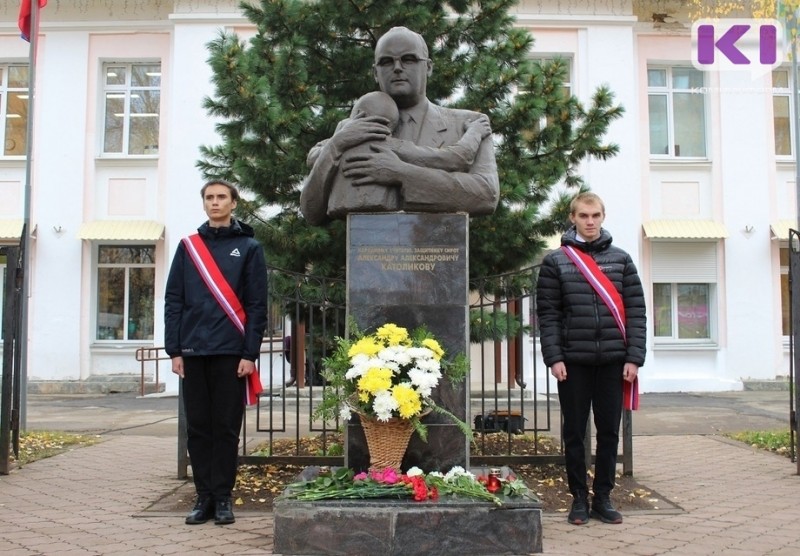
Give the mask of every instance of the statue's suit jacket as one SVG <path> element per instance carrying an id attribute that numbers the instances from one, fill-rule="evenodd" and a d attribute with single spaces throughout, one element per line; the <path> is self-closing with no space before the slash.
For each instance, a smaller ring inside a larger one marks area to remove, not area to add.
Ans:
<path id="1" fill-rule="evenodd" d="M 407 175 L 403 177 L 399 190 L 399 210 L 410 212 L 425 212 L 448 213 L 463 212 L 472 215 L 490 214 L 495 210 L 499 197 L 499 183 L 491 134 L 483 140 L 469 172 L 456 172 L 413 166 Z M 327 140 L 318 144 L 309 152 L 308 161 L 312 168 L 301 193 L 301 210 L 305 218 L 313 225 L 321 225 L 329 220 L 329 213 L 336 212 L 336 207 L 331 205 L 330 186 L 335 176 L 343 153 L 336 153 Z M 465 123 L 474 120 L 480 114 L 467 110 L 446 108 L 430 103 L 420 129 L 417 145 L 438 148 L 455 144 L 464 133 Z"/>

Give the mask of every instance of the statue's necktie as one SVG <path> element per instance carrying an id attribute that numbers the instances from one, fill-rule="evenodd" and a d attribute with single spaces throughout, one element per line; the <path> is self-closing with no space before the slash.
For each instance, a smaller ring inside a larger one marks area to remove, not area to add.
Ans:
<path id="1" fill-rule="evenodd" d="M 416 124 L 410 114 L 401 112 L 397 128 L 395 131 L 394 136 L 400 139 L 416 142 Z"/>

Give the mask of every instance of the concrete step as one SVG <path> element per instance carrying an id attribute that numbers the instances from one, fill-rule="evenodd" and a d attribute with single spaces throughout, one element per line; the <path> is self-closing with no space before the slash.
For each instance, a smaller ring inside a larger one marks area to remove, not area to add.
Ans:
<path id="1" fill-rule="evenodd" d="M 30 394 L 59 395 L 80 394 L 105 394 L 114 393 L 141 392 L 141 378 L 139 374 L 121 374 L 117 375 L 93 375 L 83 380 L 32 380 L 28 382 L 27 391 Z M 165 383 L 153 383 L 150 378 L 145 377 L 144 394 L 162 393 L 165 389 Z"/>
<path id="2" fill-rule="evenodd" d="M 742 379 L 744 391 L 790 391 L 790 383 L 788 375 L 781 377 L 777 377 L 774 379 Z"/>

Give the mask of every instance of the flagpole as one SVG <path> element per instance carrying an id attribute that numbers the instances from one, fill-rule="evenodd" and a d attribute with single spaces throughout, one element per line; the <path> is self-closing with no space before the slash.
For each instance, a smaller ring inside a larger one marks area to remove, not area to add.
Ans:
<path id="1" fill-rule="evenodd" d="M 19 353 L 20 400 L 19 409 L 19 427 L 21 431 L 26 429 L 27 413 L 27 364 L 28 342 L 28 301 L 30 289 L 31 256 L 30 243 L 31 231 L 30 227 L 33 165 L 35 84 L 36 80 L 36 59 L 39 30 L 39 0 L 32 0 L 30 18 L 31 30 L 29 40 L 28 105 L 27 134 L 26 141 L 26 183 L 24 191 L 23 218 L 23 231 L 21 239 L 21 246 L 23 254 L 20 313 L 19 339 L 17 346 Z"/>

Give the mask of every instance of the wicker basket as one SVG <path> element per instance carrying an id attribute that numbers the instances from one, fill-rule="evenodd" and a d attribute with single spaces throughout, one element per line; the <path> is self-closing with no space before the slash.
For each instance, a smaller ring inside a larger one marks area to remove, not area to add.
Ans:
<path id="1" fill-rule="evenodd" d="M 361 422 L 366 438 L 370 459 L 370 466 L 377 469 L 392 468 L 399 471 L 401 467 L 401 463 L 414 430 L 413 424 L 408 419 L 393 418 L 388 421 L 380 421 L 361 415 Z"/>

